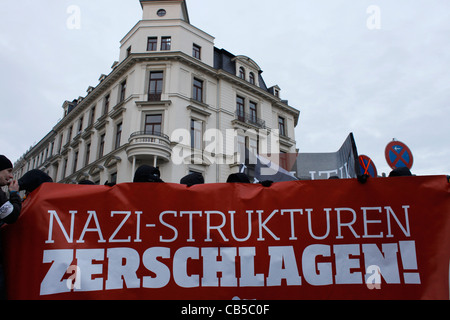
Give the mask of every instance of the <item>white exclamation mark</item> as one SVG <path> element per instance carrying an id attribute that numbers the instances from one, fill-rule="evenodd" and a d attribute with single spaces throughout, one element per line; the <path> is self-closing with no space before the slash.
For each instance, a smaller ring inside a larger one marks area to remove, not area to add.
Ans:
<path id="1" fill-rule="evenodd" d="M 400 241 L 399 244 L 403 268 L 405 271 L 410 270 L 418 271 L 415 241 Z M 420 275 L 418 272 L 404 272 L 403 277 L 404 275 L 404 284 L 421 284 Z"/>

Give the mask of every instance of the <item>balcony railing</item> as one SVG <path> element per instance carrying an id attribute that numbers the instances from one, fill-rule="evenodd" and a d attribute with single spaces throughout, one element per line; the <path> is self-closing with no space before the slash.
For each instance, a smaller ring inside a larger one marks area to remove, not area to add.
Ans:
<path id="1" fill-rule="evenodd" d="M 149 94 L 148 95 L 148 101 L 151 102 L 161 101 L 161 99 L 162 93 L 151 93 Z"/>
<path id="2" fill-rule="evenodd" d="M 171 154 L 171 144 L 169 136 L 159 132 L 151 132 L 142 131 L 131 134 L 129 141 L 129 145 L 127 148 L 127 153 L 129 158 L 134 156 L 139 158 L 140 157 L 157 156 L 169 161 Z"/>
<path id="3" fill-rule="evenodd" d="M 264 120 L 260 119 L 253 115 L 247 113 L 243 113 L 238 111 L 236 113 L 236 119 L 241 122 L 262 128 L 264 128 L 266 127 L 266 123 Z"/>
<path id="4" fill-rule="evenodd" d="M 150 139 L 151 141 L 149 142 L 153 142 L 155 138 L 156 139 L 161 138 L 166 140 L 169 141 L 169 136 L 164 134 L 160 132 L 153 132 L 139 131 L 141 132 L 136 132 L 132 134 L 131 133 L 130 140 L 131 140 L 139 136 L 140 136 L 140 139 L 144 139 L 146 140 Z M 148 141 L 143 141 L 146 142 Z"/>

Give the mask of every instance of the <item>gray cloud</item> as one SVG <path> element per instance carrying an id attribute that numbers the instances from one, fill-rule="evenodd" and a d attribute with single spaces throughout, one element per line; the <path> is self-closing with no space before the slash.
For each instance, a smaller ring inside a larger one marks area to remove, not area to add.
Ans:
<path id="1" fill-rule="evenodd" d="M 407 143 L 415 154 L 414 172 L 418 174 L 450 174 L 449 124 L 450 76 L 448 69 L 450 65 L 449 21 L 450 3 L 445 0 L 424 1 L 388 0 L 286 0 L 276 3 L 266 0 L 237 0 L 219 1 L 187 0 L 191 23 L 216 37 L 216 45 L 237 54 L 251 56 L 264 70 L 263 76 L 268 85 L 278 84 L 282 89 L 282 97 L 303 112 L 296 133 L 298 147 L 303 152 L 330 152 L 338 149 L 350 131 L 354 132 L 359 152 L 371 156 L 381 172 L 390 170 L 384 159 L 384 148 L 394 137 Z M 23 154 L 30 145 L 39 140 L 54 126 L 62 114 L 62 101 L 84 96 L 87 86 L 95 86 L 100 73 L 109 73 L 113 61 L 118 59 L 119 41 L 141 17 L 139 1 L 102 0 L 90 1 L 28 1 L 5 1 L 0 14 L 0 66 L 2 71 L 0 93 L 3 123 L 0 127 L 0 142 L 2 152 L 15 160 Z M 71 4 L 81 8 L 81 30 L 69 30 L 66 25 L 69 15 L 66 10 Z M 366 11 L 370 5 L 377 5 L 381 11 L 381 30 L 369 30 L 366 25 L 369 15 Z"/>

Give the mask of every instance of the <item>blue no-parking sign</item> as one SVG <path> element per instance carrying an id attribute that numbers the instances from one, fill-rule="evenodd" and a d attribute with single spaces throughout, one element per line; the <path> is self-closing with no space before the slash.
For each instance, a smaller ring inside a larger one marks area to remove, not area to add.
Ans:
<path id="1" fill-rule="evenodd" d="M 362 174 L 371 176 L 372 178 L 376 178 L 378 175 L 376 167 L 372 159 L 367 156 L 363 155 L 362 155 L 360 156 L 359 157 L 359 163 L 361 171 Z"/>
<path id="2" fill-rule="evenodd" d="M 405 144 L 399 141 L 393 141 L 386 146 L 385 154 L 386 160 L 389 166 L 393 169 L 404 167 L 411 169 L 413 165 L 413 155 L 409 147 Z"/>

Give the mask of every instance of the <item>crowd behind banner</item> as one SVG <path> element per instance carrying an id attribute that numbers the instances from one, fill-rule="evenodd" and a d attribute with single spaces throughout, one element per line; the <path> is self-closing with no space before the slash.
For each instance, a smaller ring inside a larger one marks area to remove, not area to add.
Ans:
<path id="1" fill-rule="evenodd" d="M 53 183 L 43 172 L 32 170 L 14 184 L 7 175 L 10 199 L 18 192 L 11 189 L 22 188 L 27 192 L 20 217 L 16 223 L 2 227 L 4 264 L 9 299 L 217 299 L 230 300 L 237 297 L 244 299 L 449 299 L 450 223 L 450 191 L 447 177 L 414 177 L 403 169 L 392 171 L 391 176 L 410 176 L 399 179 L 347 179 L 320 181 L 296 181 L 277 183 L 269 180 L 253 185 L 244 173 L 230 175 L 226 184 L 205 184 L 201 174 L 191 174 L 181 179 L 180 184 L 164 183 L 157 168 L 142 165 L 137 171 L 132 183 L 104 186 L 61 185 Z M 84 185 L 93 183 L 83 180 Z"/>
<path id="2" fill-rule="evenodd" d="M 336 153 L 306 154 L 296 154 L 295 162 L 289 161 L 295 169 L 296 174 L 306 180 L 339 179 L 357 178 L 359 182 L 366 184 L 368 177 L 360 174 L 358 162 L 358 156 L 353 134 L 350 134 L 340 149 Z M 0 187 L 7 187 L 7 193 L 0 191 L 0 226 L 6 223 L 11 224 L 15 223 L 19 216 L 21 210 L 22 202 L 19 191 L 25 191 L 25 198 L 44 183 L 53 182 L 47 174 L 39 170 L 31 170 L 17 181 L 12 180 L 12 163 L 4 156 L 0 156 Z M 239 173 L 230 175 L 226 183 L 259 183 L 265 187 L 269 187 L 275 182 L 295 181 L 299 180 L 293 173 L 286 170 L 274 162 L 268 157 L 258 155 L 254 157 L 257 161 L 255 165 L 242 164 Z M 133 181 L 135 183 L 164 183 L 158 169 L 144 164 L 136 170 Z M 180 184 L 190 187 L 205 183 L 203 176 L 199 173 L 192 173 L 180 179 Z M 404 167 L 395 169 L 391 172 L 390 177 L 407 176 L 412 176 L 410 170 Z M 5 298 L 5 286 L 2 266 L 0 263 L 0 297 Z M 92 181 L 84 180 L 79 182 L 80 185 L 95 185 Z M 106 182 L 105 186 L 111 187 L 115 185 Z M 337 169 L 330 170 L 331 166 Z M 450 183 L 450 177 L 446 178 Z"/>

